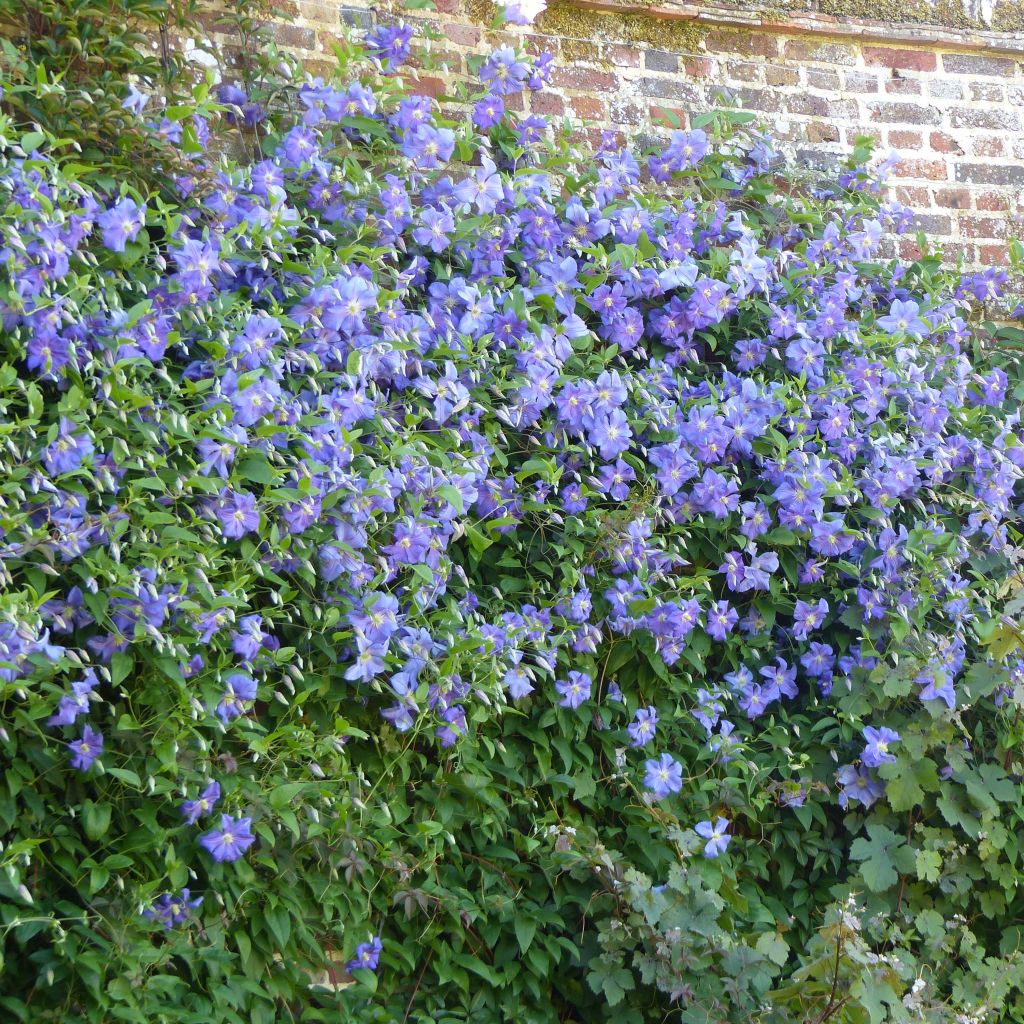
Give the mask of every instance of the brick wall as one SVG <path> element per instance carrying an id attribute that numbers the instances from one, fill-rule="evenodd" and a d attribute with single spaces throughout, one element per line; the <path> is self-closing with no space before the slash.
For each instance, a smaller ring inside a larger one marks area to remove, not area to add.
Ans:
<path id="1" fill-rule="evenodd" d="M 914 21 L 870 20 L 798 10 L 789 14 L 669 3 L 647 10 L 590 0 L 554 3 L 531 30 L 492 30 L 494 9 L 486 0 L 436 0 L 437 10 L 409 12 L 408 21 L 429 20 L 445 38 L 431 44 L 432 62 L 420 75 L 422 91 L 442 96 L 448 79 L 466 74 L 466 58 L 509 42 L 555 54 L 553 88 L 524 98 L 531 112 L 620 128 L 632 135 L 657 132 L 668 110 L 682 120 L 719 103 L 722 93 L 761 116 L 783 143 L 802 159 L 827 167 L 861 134 L 873 135 L 883 152 L 895 151 L 900 157 L 891 179 L 897 196 L 918 212 L 919 225 L 952 260 L 961 255 L 969 265 L 1004 264 L 1008 238 L 1024 234 L 1024 31 L 995 31 L 961 19 L 948 24 L 927 15 Z M 271 29 L 280 44 L 298 54 L 309 71 L 320 74 L 331 66 L 331 45 L 343 23 L 366 27 L 376 18 L 394 20 L 397 16 L 366 0 L 274 0 L 279 10 Z M 903 255 L 913 256 L 917 245 L 906 238 Z M 912 6 L 901 1 L 895 8 L 902 19 Z M 885 0 L 869 7 L 884 13 Z"/>

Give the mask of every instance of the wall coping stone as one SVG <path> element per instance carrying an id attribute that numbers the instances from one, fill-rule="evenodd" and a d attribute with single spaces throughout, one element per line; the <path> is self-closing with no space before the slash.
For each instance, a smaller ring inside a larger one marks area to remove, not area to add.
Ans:
<path id="1" fill-rule="evenodd" d="M 1007 32 L 910 22 L 894 22 L 808 12 L 785 12 L 775 8 L 742 9 L 733 6 L 665 0 L 650 4 L 637 3 L 632 0 L 570 0 L 572 6 L 603 13 L 645 15 L 654 19 L 691 21 L 697 25 L 711 25 L 789 34 L 793 33 L 853 39 L 869 42 L 1009 54 L 1024 58 L 1024 31 Z"/>

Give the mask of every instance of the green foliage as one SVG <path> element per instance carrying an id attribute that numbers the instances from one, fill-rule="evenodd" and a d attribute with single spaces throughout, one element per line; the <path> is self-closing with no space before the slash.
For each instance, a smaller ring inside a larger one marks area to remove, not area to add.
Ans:
<path id="1" fill-rule="evenodd" d="M 244 86 L 272 106 L 265 129 L 248 131 L 208 102 L 205 84 L 164 114 L 184 129 L 187 183 L 168 185 L 169 162 L 136 162 L 146 124 L 123 109 L 126 73 L 161 78 L 133 31 L 169 13 L 161 5 L 126 0 L 117 20 L 83 1 L 21 8 L 0 0 L 28 34 L 10 59 L 0 128 L 4 265 L 0 397 L 3 662 L 0 666 L 0 1013 L 12 1021 L 165 1024 L 370 1021 L 421 1024 L 590 1021 L 743 1024 L 1024 1021 L 1020 878 L 1024 725 L 1015 521 L 989 543 L 983 473 L 940 481 L 914 497 L 871 499 L 864 466 L 837 462 L 826 490 L 862 546 L 808 578 L 808 530 L 776 522 L 758 543 L 779 558 L 764 587 L 740 593 L 724 583 L 723 559 L 744 544 L 738 515 L 683 514 L 662 492 L 649 450 L 670 441 L 685 414 L 717 400 L 740 340 L 765 336 L 773 310 L 756 288 L 698 332 L 701 358 L 664 363 L 670 348 L 651 334 L 641 357 L 601 334 L 589 302 L 598 287 L 670 271 L 659 230 L 581 242 L 575 306 L 586 330 L 564 343 L 559 386 L 620 372 L 629 380 L 634 486 L 614 501 L 593 482 L 602 459 L 555 419 L 540 429 L 515 420 L 523 369 L 487 335 L 454 328 L 420 347 L 428 326 L 390 332 L 375 319 L 369 345 L 323 327 L 317 289 L 366 270 L 380 308 L 401 300 L 424 313 L 426 290 L 401 284 L 412 233 L 386 236 L 380 190 L 391 172 L 416 191 L 418 215 L 443 174 L 461 182 L 482 155 L 497 159 L 517 217 L 543 203 L 568 222 L 568 197 L 594 197 L 599 167 L 559 135 L 531 147 L 505 122 L 484 138 L 456 120 L 433 122 L 452 136 L 457 161 L 435 173 L 413 170 L 389 121 L 405 91 L 376 72 L 358 43 L 338 47 L 343 70 L 374 90 L 379 108 L 321 128 L 323 179 L 283 155 L 296 91 L 250 68 Z M 751 153 L 768 144 L 743 115 L 725 110 L 700 120 L 711 151 L 662 190 L 631 183 L 623 199 L 663 227 L 693 207 L 688 235 L 701 274 L 721 283 L 737 261 L 725 214 L 736 214 L 760 258 L 778 261 L 773 287 L 810 322 L 839 270 L 817 246 L 885 216 L 864 172 L 849 171 L 843 188 L 808 189 Z M 858 425 L 869 453 L 907 451 L 915 429 L 905 396 L 949 373 L 951 421 L 977 448 L 981 470 L 1021 447 L 998 402 L 971 401 L 984 381 L 949 358 L 958 278 L 928 255 L 904 268 L 850 248 L 842 268 L 856 285 L 849 335 L 826 352 L 832 385 L 865 352 L 898 384 L 881 416 Z M 786 460 L 829 451 L 800 428 L 822 385 L 776 356 L 748 379 L 778 404 L 732 469 L 745 498 L 767 498 Z M 799 696 L 745 717 L 723 677 L 804 652 L 794 624 L 798 601 L 829 603 L 828 639 L 850 663 L 825 690 L 801 674 Z M 401 597 L 403 615 L 436 642 L 411 690 L 419 716 L 404 732 L 382 720 L 404 660 L 391 650 L 386 672 L 352 676 L 364 593 Z M 545 345 L 567 318 L 518 243 L 484 286 Z M 664 601 L 740 603 L 752 626 L 717 640 L 698 627 L 673 658 L 643 623 Z M 212 778 L 221 786 L 219 812 L 252 819 L 253 847 L 236 861 L 213 861 L 180 810 Z M 87 712 L 106 737 L 103 756 L 80 772 L 67 764 L 71 733 L 50 719 L 87 665 L 98 674 Z M 907 527 L 902 568 L 882 588 L 912 592 L 874 621 L 861 614 L 856 586 L 869 580 L 881 521 Z M 59 273 L 41 241 L 128 200 L 147 207 L 137 235 L 120 248 L 85 230 Z M 463 210 L 448 249 L 419 251 L 433 284 L 472 274 L 471 246 L 506 227 L 500 216 Z M 655 800 L 626 728 L 637 708 L 659 710 L 658 745 L 681 763 L 680 792 Z M 273 379 L 286 385 L 221 474 L 208 469 L 203 443 L 230 439 L 240 395 Z M 248 164 L 200 153 L 205 122 L 284 169 L 277 193 L 252 190 Z M 941 340 L 894 339 L 877 322 L 904 290 L 944 324 Z M 276 378 L 237 363 L 237 341 L 256 312 L 277 321 Z M 411 564 L 388 559 L 404 518 L 436 526 L 444 547 Z M 964 644 L 955 708 L 921 694 L 949 640 Z M 217 510 L 222 487 L 258 499 L 258 525 L 232 537 Z M 204 292 L 177 264 L 187 242 L 215 244 L 216 284 Z M 723 755 L 699 720 L 710 687 L 728 706 L 736 741 Z M 258 693 L 239 715 L 217 715 L 227 679 L 241 664 L 258 676 Z M 446 362 L 456 362 L 467 393 L 458 429 L 434 407 Z M 441 744 L 434 704 L 464 683 L 465 735 Z M 592 643 L 581 643 L 565 603 L 589 585 L 600 610 Z M 634 543 L 644 551 L 626 616 L 606 597 Z M 38 354 L 59 308 L 76 354 L 59 368 Z M 145 913 L 186 888 L 204 900 L 167 929 Z M 869 767 L 878 799 L 845 801 L 838 768 Z M 900 735 L 886 760 L 868 766 L 863 729 L 883 722 Z M 52 469 L 53 445 L 86 435 L 96 454 L 69 469 Z M 590 700 L 560 704 L 551 684 L 571 669 L 593 680 Z M 234 628 L 249 615 L 271 639 L 242 659 Z M 726 819 L 730 846 L 710 854 L 696 824 Z M 362 969 L 350 959 L 371 934 L 383 937 L 380 965 Z M 354 390 L 373 408 L 344 425 L 334 415 Z M 521 663 L 536 691 L 511 697 L 506 675 Z M 381 498 L 360 547 L 358 497 Z M 291 530 L 286 516 L 320 500 L 311 525 Z M 507 482 L 517 500 L 488 509 L 481 498 Z M 590 505 L 566 514 L 568 483 L 588 491 Z M 949 613 L 950 592 L 969 595 L 970 617 Z M 256 28 L 241 4 L 234 24 L 246 39 Z M 70 159 L 63 136 L 82 137 L 83 152 Z M 1011 336 L 978 326 L 978 345 Z M 328 554 L 350 562 L 340 585 Z M 167 350 L 141 350 L 157 334 Z"/>
<path id="2" fill-rule="evenodd" d="M 131 180 L 139 184 L 153 183 L 157 168 L 175 165 L 175 147 L 165 144 L 137 118 L 127 115 L 123 108 L 131 80 L 143 88 L 157 91 L 167 99 L 189 91 L 185 65 L 169 40 L 169 31 L 189 24 L 196 8 L 195 0 L 0 0 L 0 72 L 5 80 L 2 107 L 22 126 L 40 125 L 75 148 L 84 164 L 99 181 Z"/>

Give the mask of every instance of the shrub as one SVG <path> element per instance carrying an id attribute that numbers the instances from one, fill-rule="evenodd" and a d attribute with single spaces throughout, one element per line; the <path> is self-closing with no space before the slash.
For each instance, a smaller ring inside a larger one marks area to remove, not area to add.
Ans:
<path id="1" fill-rule="evenodd" d="M 1024 461 L 1003 369 L 972 365 L 971 303 L 999 290 L 1001 271 L 960 278 L 929 256 L 904 266 L 879 255 L 886 233 L 906 230 L 912 218 L 855 165 L 828 184 L 801 182 L 744 114 L 710 114 L 642 161 L 608 135 L 595 154 L 502 107 L 507 96 L 542 87 L 550 62 L 500 50 L 482 62 L 472 105 L 447 117 L 392 76 L 411 44 L 400 25 L 343 54 L 350 80 L 298 86 L 299 123 L 268 123 L 263 160 L 244 166 L 203 154 L 214 107 L 177 105 L 161 128 L 192 158 L 174 197 L 92 184 L 89 169 L 2 121 L 3 265 L 2 665 L 3 1011 L 14 1021 L 647 1021 L 1022 1020 L 1017 892 L 1021 671 L 1011 619 L 1014 496 Z"/>

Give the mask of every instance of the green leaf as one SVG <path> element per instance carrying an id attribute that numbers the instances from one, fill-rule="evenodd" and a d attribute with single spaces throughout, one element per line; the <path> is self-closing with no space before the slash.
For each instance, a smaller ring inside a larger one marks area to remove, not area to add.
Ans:
<path id="1" fill-rule="evenodd" d="M 106 802 L 97 803 L 87 798 L 83 803 L 81 814 L 84 834 L 91 840 L 99 840 L 107 833 L 111 821 L 112 805 Z"/>
<path id="2" fill-rule="evenodd" d="M 759 936 L 755 944 L 757 951 L 780 967 L 787 962 L 790 951 L 788 944 L 777 932 L 766 932 Z"/>
<path id="3" fill-rule="evenodd" d="M 464 500 L 462 493 L 454 485 L 448 484 L 437 487 L 438 495 L 443 498 L 456 509 L 457 512 L 461 514 L 465 511 Z"/>
<path id="4" fill-rule="evenodd" d="M 536 933 L 538 924 L 537 920 L 533 917 L 517 916 L 514 921 L 514 929 L 519 946 L 522 953 L 526 953 L 530 946 Z"/>
<path id="5" fill-rule="evenodd" d="M 937 882 L 940 878 L 942 866 L 942 856 L 935 850 L 920 850 L 916 852 L 915 865 L 918 878 L 931 882 Z"/>
<path id="6" fill-rule="evenodd" d="M 883 892 L 898 882 L 898 874 L 893 860 L 899 848 L 905 844 L 904 839 L 884 826 L 872 823 L 867 825 L 868 839 L 861 837 L 853 842 L 850 848 L 850 855 L 853 860 L 861 861 L 860 872 L 868 888 L 874 892 Z"/>
<path id="7" fill-rule="evenodd" d="M 239 463 L 235 470 L 237 475 L 242 478 L 259 484 L 268 485 L 272 484 L 275 479 L 274 471 L 265 458 L 258 456 L 248 456 Z"/>
<path id="8" fill-rule="evenodd" d="M 111 680 L 114 685 L 118 684 L 126 678 L 134 666 L 134 658 L 132 654 L 125 652 L 117 652 L 113 654 L 111 662 Z"/>

